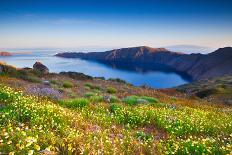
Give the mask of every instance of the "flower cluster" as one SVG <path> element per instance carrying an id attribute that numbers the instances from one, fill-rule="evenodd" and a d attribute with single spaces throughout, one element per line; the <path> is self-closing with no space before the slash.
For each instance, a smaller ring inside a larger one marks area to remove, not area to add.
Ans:
<path id="1" fill-rule="evenodd" d="M 8 87 L 0 85 L 0 152 L 4 154 L 38 154 L 42 153 L 53 154 L 57 153 L 60 154 L 153 154 L 157 153 L 162 154 L 229 154 L 232 150 L 232 116 L 230 108 L 228 110 L 217 108 L 210 108 L 204 107 L 192 108 L 185 106 L 174 106 L 162 103 L 155 102 L 151 104 L 137 104 L 133 106 L 123 103 L 108 103 L 102 100 L 92 102 L 89 98 L 72 100 L 72 102 L 64 100 L 61 102 L 52 101 L 47 98 L 43 98 L 29 95 L 25 95 Z"/>

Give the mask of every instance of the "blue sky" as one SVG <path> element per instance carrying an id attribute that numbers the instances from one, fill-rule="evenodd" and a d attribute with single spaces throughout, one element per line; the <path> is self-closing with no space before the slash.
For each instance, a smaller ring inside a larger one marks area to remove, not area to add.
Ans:
<path id="1" fill-rule="evenodd" d="M 178 45 L 195 45 L 212 47 L 216 47 L 232 46 L 232 1 L 228 0 L 135 0 L 87 0 L 83 1 L 75 0 L 17 0 L 0 0 L 0 48 L 87 48 L 91 47 L 96 48 L 109 48 L 145 45 L 155 47 Z"/>

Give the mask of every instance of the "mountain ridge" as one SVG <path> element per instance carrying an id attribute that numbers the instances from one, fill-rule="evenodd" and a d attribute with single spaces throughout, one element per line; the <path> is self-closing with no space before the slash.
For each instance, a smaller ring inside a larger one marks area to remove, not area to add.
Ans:
<path id="1" fill-rule="evenodd" d="M 74 53 L 60 53 L 56 54 L 56 56 L 68 58 L 78 58 L 97 61 L 102 62 L 117 62 L 124 63 L 124 62 L 153 65 L 158 64 L 164 65 L 172 68 L 178 71 L 186 73 L 191 76 L 194 80 L 198 80 L 210 78 L 230 74 L 232 74 L 232 47 L 228 47 L 220 48 L 212 53 L 206 54 L 199 54 L 201 53 L 193 54 L 186 54 L 177 52 L 173 52 L 168 50 L 164 48 L 153 48 L 145 46 L 138 46 L 140 47 L 135 47 L 116 49 L 104 52 L 77 53 L 73 52 Z"/>

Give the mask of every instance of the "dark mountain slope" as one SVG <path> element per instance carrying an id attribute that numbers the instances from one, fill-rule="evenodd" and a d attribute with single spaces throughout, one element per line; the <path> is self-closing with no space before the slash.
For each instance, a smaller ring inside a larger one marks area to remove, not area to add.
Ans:
<path id="1" fill-rule="evenodd" d="M 221 48 L 211 53 L 206 55 L 202 54 L 187 54 L 172 52 L 163 48 L 152 48 L 144 46 L 140 46 L 142 47 L 137 47 L 117 49 L 109 51 L 103 52 L 79 53 L 60 53 L 55 56 L 70 58 L 79 58 L 99 61 L 102 62 L 119 62 L 124 63 L 122 62 L 130 63 L 155 65 L 159 64 L 167 66 L 172 68 L 177 71 L 184 72 L 190 75 L 194 80 L 205 79 L 212 77 L 223 76 L 221 75 L 232 74 L 232 48 L 230 47 Z"/>

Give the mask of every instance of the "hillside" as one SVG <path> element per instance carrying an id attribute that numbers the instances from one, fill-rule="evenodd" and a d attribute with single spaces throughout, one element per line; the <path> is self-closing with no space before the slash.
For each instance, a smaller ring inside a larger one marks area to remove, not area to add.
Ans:
<path id="1" fill-rule="evenodd" d="M 231 123 L 232 119 L 231 107 L 219 103 L 209 102 L 199 99 L 190 98 L 173 90 L 173 95 L 168 95 L 161 91 L 153 89 L 141 87 L 135 87 L 118 79 L 105 80 L 100 78 L 96 78 L 73 72 L 65 72 L 58 74 L 46 72 L 48 70 L 41 70 L 41 63 L 38 69 L 38 61 L 34 67 L 21 69 L 4 64 L 0 64 L 1 68 L 0 81 L 0 152 L 4 154 L 113 154 L 227 154 L 231 153 L 232 129 Z"/>
<path id="2" fill-rule="evenodd" d="M 223 76 L 221 77 L 213 78 L 205 80 L 202 80 L 188 84 L 183 85 L 176 88 L 178 91 L 186 93 L 189 96 L 196 96 L 202 99 L 206 100 L 210 102 L 214 101 L 215 102 L 221 102 L 230 105 L 232 105 L 232 76 Z"/>
<path id="3" fill-rule="evenodd" d="M 152 66 L 161 65 L 167 66 L 177 71 L 186 73 L 191 76 L 194 80 L 198 80 L 221 76 L 229 74 L 232 74 L 232 48 L 230 47 L 221 48 L 213 52 L 206 55 L 202 54 L 187 54 L 172 52 L 163 48 L 152 48 L 144 46 L 139 47 L 127 48 L 118 49 L 104 52 L 79 53 L 62 53 L 56 54 L 56 56 L 68 58 L 79 58 L 83 59 L 94 60 L 102 62 L 121 63 L 130 64 L 148 65 Z"/>

